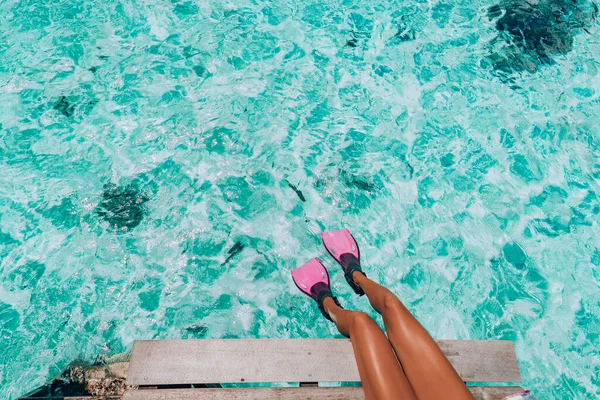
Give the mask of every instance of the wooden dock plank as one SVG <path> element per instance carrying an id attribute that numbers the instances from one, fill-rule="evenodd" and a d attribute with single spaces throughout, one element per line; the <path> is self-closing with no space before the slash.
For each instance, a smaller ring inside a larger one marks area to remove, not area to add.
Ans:
<path id="1" fill-rule="evenodd" d="M 221 339 L 215 340 L 173 340 L 135 341 L 126 382 L 130 385 L 152 385 L 257 382 L 345 382 L 360 381 L 350 340 L 344 339 Z M 520 382 L 521 378 L 513 343 L 509 341 L 451 341 L 438 341 L 438 343 L 461 377 L 468 382 Z"/>
<path id="2" fill-rule="evenodd" d="M 361 387 L 313 387 L 309 388 L 281 388 L 259 389 L 187 389 L 131 390 L 124 393 L 123 400 L 253 400 L 257 399 L 272 400 L 304 400 L 308 399 L 331 400 L 364 400 L 364 393 Z M 468 387 L 476 400 L 500 400 L 507 396 L 521 391 L 521 387 Z"/>

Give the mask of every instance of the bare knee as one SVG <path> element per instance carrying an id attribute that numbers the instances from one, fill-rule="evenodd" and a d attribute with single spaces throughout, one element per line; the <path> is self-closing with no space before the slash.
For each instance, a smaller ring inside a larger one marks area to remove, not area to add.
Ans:
<path id="1" fill-rule="evenodd" d="M 392 294 L 386 294 L 384 297 L 383 301 L 384 311 L 395 312 L 401 311 L 403 308 L 403 306 L 399 299 L 394 295 Z"/>
<path id="2" fill-rule="evenodd" d="M 352 322 L 354 326 L 359 327 L 371 324 L 375 323 L 374 322 L 367 314 L 363 312 L 358 311 L 354 313 L 354 314 Z"/>

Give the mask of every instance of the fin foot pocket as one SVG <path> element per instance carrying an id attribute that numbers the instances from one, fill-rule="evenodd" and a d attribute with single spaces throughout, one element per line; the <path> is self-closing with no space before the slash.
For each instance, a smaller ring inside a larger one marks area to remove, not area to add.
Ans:
<path id="1" fill-rule="evenodd" d="M 353 275 L 355 271 L 357 271 L 361 273 L 366 277 L 366 275 L 359 266 L 358 266 L 354 268 L 350 268 L 345 271 L 344 276 L 347 282 L 354 291 L 354 292 L 360 296 L 363 296 L 365 293 L 363 289 L 354 281 Z"/>
<path id="2" fill-rule="evenodd" d="M 352 275 L 356 270 L 366 276 L 360 265 L 360 251 L 358 245 L 348 229 L 346 228 L 341 230 L 322 232 L 321 236 L 324 246 L 331 256 L 339 263 L 343 270 L 345 278 L 355 293 L 361 296 L 365 294 L 363 290 L 354 280 Z"/>
<path id="3" fill-rule="evenodd" d="M 334 302 L 338 307 L 343 308 L 336 297 L 334 296 L 333 295 L 331 291 L 327 291 L 323 290 L 325 291 L 321 291 L 317 299 L 317 301 L 318 307 L 324 317 L 330 321 L 334 322 L 333 321 L 329 314 L 325 309 L 324 305 L 324 301 L 327 297 L 331 297 Z"/>
<path id="4" fill-rule="evenodd" d="M 315 301 L 324 317 L 331 321 L 331 318 L 325 310 L 323 302 L 324 302 L 325 298 L 330 297 L 334 300 L 335 304 L 341 307 L 338 300 L 332 293 L 330 287 L 329 274 L 318 258 L 315 258 L 307 263 L 291 271 L 294 282 L 298 288 L 305 294 L 315 300 Z"/>

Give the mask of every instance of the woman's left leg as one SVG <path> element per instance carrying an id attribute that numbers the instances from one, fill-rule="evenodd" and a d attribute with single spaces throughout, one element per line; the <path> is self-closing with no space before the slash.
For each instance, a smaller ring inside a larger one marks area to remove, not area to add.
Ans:
<path id="1" fill-rule="evenodd" d="M 365 395 L 366 400 L 413 400 L 417 399 L 407 379 L 386 336 L 376 323 L 367 315 L 361 312 L 346 310 L 336 305 L 331 297 L 326 297 L 323 302 L 324 308 L 334 322 L 341 333 L 351 339 L 356 360 Z"/>

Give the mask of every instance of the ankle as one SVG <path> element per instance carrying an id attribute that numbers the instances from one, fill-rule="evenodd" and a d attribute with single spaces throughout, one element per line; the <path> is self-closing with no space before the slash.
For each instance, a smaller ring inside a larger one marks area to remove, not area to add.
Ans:
<path id="1" fill-rule="evenodd" d="M 359 286 L 360 286 L 360 282 L 365 276 L 361 271 L 357 270 L 355 270 L 352 274 L 352 278 L 355 283 Z"/>
<path id="2" fill-rule="evenodd" d="M 322 302 L 323 306 L 328 313 L 329 313 L 331 309 L 333 309 L 337 306 L 334 301 L 332 296 L 328 296 L 324 298 Z"/>

